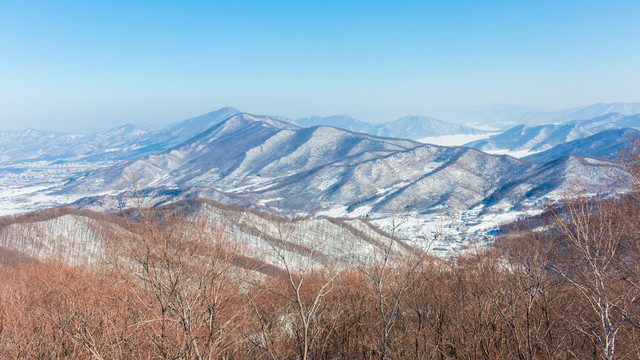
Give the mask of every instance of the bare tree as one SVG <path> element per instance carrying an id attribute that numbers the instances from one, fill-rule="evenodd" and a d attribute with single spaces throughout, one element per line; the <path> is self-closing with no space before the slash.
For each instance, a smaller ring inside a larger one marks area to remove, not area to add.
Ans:
<path id="1" fill-rule="evenodd" d="M 346 259 L 338 260 L 333 264 L 329 262 L 327 256 L 320 251 L 321 246 L 328 242 L 337 240 L 334 234 L 324 234 L 320 231 L 301 235 L 296 228 L 278 221 L 275 237 L 267 231 L 254 226 L 254 231 L 267 245 L 276 260 L 276 264 L 283 269 L 281 276 L 269 279 L 257 279 L 249 273 L 242 281 L 255 289 L 249 296 L 260 330 L 258 346 L 266 350 L 271 358 L 276 358 L 275 348 L 282 339 L 276 339 L 277 334 L 282 335 L 282 331 L 292 331 L 295 335 L 299 355 L 301 359 L 309 359 L 323 329 L 318 325 L 323 314 L 326 298 L 333 290 L 334 282 L 347 266 Z M 270 295 L 291 306 L 291 314 L 295 315 L 295 320 L 288 318 L 286 307 L 279 309 L 285 309 L 278 320 L 281 325 L 274 330 L 273 318 L 269 321 L 264 313 L 256 304 L 256 295 L 263 298 Z"/>
<path id="2" fill-rule="evenodd" d="M 391 229 L 389 241 L 380 248 L 371 245 L 373 255 L 370 262 L 361 265 L 360 269 L 369 280 L 376 306 L 376 317 L 372 326 L 378 334 L 378 338 L 372 346 L 381 360 L 388 356 L 390 346 L 392 342 L 392 332 L 403 311 L 402 306 L 408 291 L 413 285 L 421 272 L 419 271 L 425 260 L 425 250 L 406 246 L 402 252 L 396 251 L 396 247 L 400 246 L 402 240 L 397 239 L 397 231 L 407 220 L 407 216 L 391 218 Z M 426 244 L 426 250 L 433 244 L 433 239 Z"/>
<path id="3" fill-rule="evenodd" d="M 552 267 L 560 275 L 579 293 L 586 302 L 591 314 L 595 315 L 596 321 L 591 320 L 588 312 L 579 316 L 580 322 L 576 328 L 594 339 L 600 348 L 602 359 L 614 359 L 616 352 L 616 339 L 627 319 L 626 313 L 637 300 L 640 290 L 636 287 L 630 287 L 617 270 L 617 265 L 624 261 L 624 254 L 623 240 L 625 235 L 617 209 L 619 202 L 580 197 L 566 200 L 562 210 L 552 210 L 555 218 L 554 224 L 569 250 L 566 254 L 563 262 L 559 262 Z"/>
<path id="4" fill-rule="evenodd" d="M 240 303 L 234 284 L 229 277 L 233 252 L 221 229 L 205 221 L 163 212 L 141 210 L 136 221 L 129 223 L 130 236 L 113 240 L 107 244 L 110 264 L 132 288 L 132 303 L 141 308 L 141 318 L 134 326 L 140 331 L 148 331 L 151 335 L 151 341 L 163 358 L 185 357 L 199 359 L 220 357 L 224 352 L 225 346 L 234 341 L 231 330 L 241 325 L 235 305 Z"/>

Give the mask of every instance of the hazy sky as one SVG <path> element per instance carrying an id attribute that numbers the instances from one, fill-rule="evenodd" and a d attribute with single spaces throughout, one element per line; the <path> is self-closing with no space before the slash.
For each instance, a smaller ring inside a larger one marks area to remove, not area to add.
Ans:
<path id="1" fill-rule="evenodd" d="M 394 111 L 423 112 L 439 107 L 493 104 L 510 104 L 564 108 L 600 102 L 640 102 L 640 1 L 539 0 L 505 1 L 217 1 L 58 1 L 0 0 L 0 129 L 34 128 L 67 130 L 80 127 L 109 127 L 125 123 L 163 123 L 180 120 L 225 106 L 234 106 L 249 112 L 296 117 L 311 115 Z"/>

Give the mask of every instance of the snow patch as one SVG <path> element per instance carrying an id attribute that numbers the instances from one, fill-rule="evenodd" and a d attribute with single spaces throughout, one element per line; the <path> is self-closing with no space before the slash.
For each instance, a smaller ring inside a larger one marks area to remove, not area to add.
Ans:
<path id="1" fill-rule="evenodd" d="M 337 217 L 343 217 L 347 215 L 347 206 L 339 205 L 331 208 L 330 209 L 321 211 L 316 214 L 322 216 Z"/>

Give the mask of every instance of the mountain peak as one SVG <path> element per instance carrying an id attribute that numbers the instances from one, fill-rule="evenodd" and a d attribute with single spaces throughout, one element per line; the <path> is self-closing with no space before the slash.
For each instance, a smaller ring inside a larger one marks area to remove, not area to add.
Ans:
<path id="1" fill-rule="evenodd" d="M 197 117 L 212 115 L 217 114 L 215 115 L 227 113 L 230 114 L 234 114 L 241 113 L 242 111 L 234 107 L 223 107 L 221 108 L 204 114 Z"/>
<path id="2" fill-rule="evenodd" d="M 262 115 L 258 115 L 246 113 L 240 113 L 232 116 L 221 122 L 220 125 L 226 127 L 231 126 L 231 124 L 242 126 L 248 123 L 260 123 L 261 125 L 280 129 L 284 129 L 293 130 L 300 129 L 300 127 L 294 124 L 272 117 Z"/>

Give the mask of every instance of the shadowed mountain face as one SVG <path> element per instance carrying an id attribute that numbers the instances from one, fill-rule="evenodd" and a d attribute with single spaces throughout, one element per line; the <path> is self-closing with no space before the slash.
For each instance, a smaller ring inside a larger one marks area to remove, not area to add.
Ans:
<path id="1" fill-rule="evenodd" d="M 304 128 L 273 118 L 240 113 L 223 121 L 190 140 L 164 152 L 99 170 L 74 179 L 65 186 L 64 192 L 80 193 L 115 192 L 131 189 L 134 179 L 139 188 L 212 189 L 246 201 L 287 211 L 313 212 L 342 206 L 349 211 L 395 213 L 408 210 L 425 212 L 446 202 L 451 208 L 466 209 L 477 205 L 507 202 L 513 205 L 536 200 L 567 187 L 571 181 L 611 163 L 593 160 L 585 161 L 569 157 L 561 161 L 542 164 L 522 161 L 508 156 L 491 155 L 469 148 L 424 145 L 413 141 L 378 137 L 324 126 Z M 597 184 L 586 179 L 586 188 L 610 183 L 600 176 Z"/>

